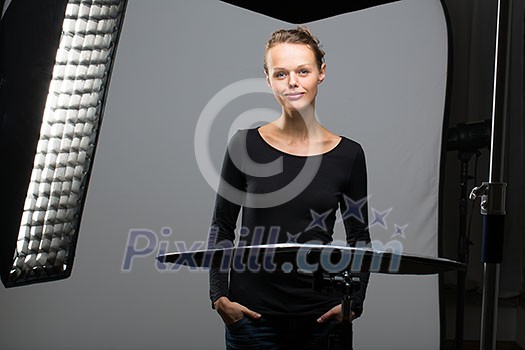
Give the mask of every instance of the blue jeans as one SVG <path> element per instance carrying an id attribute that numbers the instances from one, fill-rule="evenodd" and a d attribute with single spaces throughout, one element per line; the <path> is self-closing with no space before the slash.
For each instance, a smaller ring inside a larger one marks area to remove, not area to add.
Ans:
<path id="1" fill-rule="evenodd" d="M 338 343 L 337 320 L 330 320 L 320 324 L 313 318 L 264 317 L 263 315 L 260 319 L 253 319 L 246 316 L 233 324 L 226 325 L 226 332 L 225 337 L 227 350 L 248 350 L 252 349 L 263 350 L 292 350 L 296 349 L 307 350 L 329 350 L 333 344 Z"/>

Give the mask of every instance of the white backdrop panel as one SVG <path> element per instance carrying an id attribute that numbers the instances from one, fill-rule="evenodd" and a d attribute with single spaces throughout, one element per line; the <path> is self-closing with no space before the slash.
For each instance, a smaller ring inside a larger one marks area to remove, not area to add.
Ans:
<path id="1" fill-rule="evenodd" d="M 199 170 L 193 148 L 195 128 L 202 110 L 214 95 L 231 83 L 250 78 L 263 78 L 262 64 L 264 43 L 273 30 L 293 25 L 214 0 L 186 1 L 152 1 L 130 0 L 119 47 L 82 222 L 72 277 L 61 281 L 0 290 L 1 348 L 78 349 L 223 349 L 223 330 L 220 319 L 209 307 L 207 272 L 186 270 L 158 272 L 154 259 L 161 245 L 176 251 L 175 241 L 184 242 L 189 249 L 194 242 L 206 240 L 215 194 Z M 398 241 L 406 252 L 434 256 L 437 252 L 437 230 L 439 167 L 447 67 L 447 28 L 439 0 L 404 0 L 399 2 L 307 24 L 318 37 L 327 53 L 327 77 L 321 88 L 317 102 L 320 121 L 331 130 L 360 142 L 365 150 L 368 164 L 371 222 L 374 217 L 372 210 L 388 213 L 383 224 L 377 223 L 371 227 L 372 238 L 379 246 Z M 438 276 L 410 276 L 372 275 L 363 316 L 354 324 L 356 349 L 439 349 Z M 255 108 L 271 109 L 260 120 L 267 120 L 278 115 L 278 106 L 269 91 L 262 93 L 244 94 L 225 106 L 211 125 L 210 156 L 216 168 L 220 166 L 230 127 L 233 123 L 247 124 L 236 117 Z M 128 271 L 121 271 L 129 244 L 140 250 L 151 244 L 151 252 L 134 258 Z M 143 228 L 136 241 L 130 241 L 130 231 Z M 344 239 L 343 228 L 338 225 L 335 239 Z"/>

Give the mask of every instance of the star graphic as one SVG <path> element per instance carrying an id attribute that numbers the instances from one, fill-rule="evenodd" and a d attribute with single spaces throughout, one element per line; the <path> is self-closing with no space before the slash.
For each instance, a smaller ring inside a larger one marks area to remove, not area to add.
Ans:
<path id="1" fill-rule="evenodd" d="M 407 238 L 405 236 L 405 230 L 408 225 L 409 224 L 402 225 L 404 226 L 399 226 L 396 224 L 394 224 L 395 228 L 395 231 L 393 235 L 392 234 L 392 238 L 395 237 L 399 236 L 403 238 Z"/>
<path id="2" fill-rule="evenodd" d="M 298 233 L 294 235 L 288 232 L 286 232 L 288 238 L 287 243 L 298 243 L 297 240 L 301 233 L 301 232 Z"/>
<path id="3" fill-rule="evenodd" d="M 370 223 L 370 227 L 376 224 L 378 224 L 384 228 L 387 229 L 387 224 L 385 220 L 386 216 L 391 212 L 393 208 L 390 208 L 385 211 L 381 212 L 380 212 L 374 208 L 371 208 L 373 216 L 372 222 Z"/>
<path id="4" fill-rule="evenodd" d="M 366 203 L 367 201 L 367 197 L 364 198 L 358 201 L 354 201 L 349 197 L 344 194 L 343 193 L 346 210 L 342 214 L 342 219 L 345 220 L 353 216 L 354 217 L 362 223 L 364 222 L 363 214 L 362 214 L 361 210 Z"/>
<path id="5" fill-rule="evenodd" d="M 305 231 L 315 227 L 317 226 L 321 228 L 322 230 L 326 231 L 327 229 L 326 223 L 325 221 L 329 214 L 331 213 L 332 209 L 329 210 L 321 214 L 318 213 L 312 209 L 310 209 L 310 212 L 313 220 L 312 221 L 305 230 Z"/>

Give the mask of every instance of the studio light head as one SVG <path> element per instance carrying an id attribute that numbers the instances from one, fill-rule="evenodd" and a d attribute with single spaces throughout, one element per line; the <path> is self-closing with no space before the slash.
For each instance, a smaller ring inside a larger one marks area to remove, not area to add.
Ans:
<path id="1" fill-rule="evenodd" d="M 469 152 L 473 152 L 477 150 L 490 147 L 491 129 L 491 120 L 486 120 L 482 121 L 465 123 L 460 123 L 455 127 L 449 129 L 448 134 L 447 150 L 450 151 Z"/>

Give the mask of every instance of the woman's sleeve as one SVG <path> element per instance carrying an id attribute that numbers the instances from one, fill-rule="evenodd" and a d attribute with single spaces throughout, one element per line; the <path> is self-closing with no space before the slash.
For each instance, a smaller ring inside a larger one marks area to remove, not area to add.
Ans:
<path id="1" fill-rule="evenodd" d="M 367 175 L 366 164 L 364 152 L 361 146 L 359 146 L 351 165 L 348 181 L 344 189 L 340 207 L 346 234 L 347 245 L 354 247 L 369 247 L 371 241 L 368 226 L 368 210 Z M 360 277 L 360 288 L 352 294 L 353 300 L 353 310 L 357 316 L 360 316 L 363 310 L 364 301 L 370 273 L 368 272 L 360 272 L 352 274 Z"/>
<path id="2" fill-rule="evenodd" d="M 240 141 L 239 132 L 237 132 L 230 141 L 224 156 L 221 172 L 221 176 L 215 202 L 208 241 L 209 242 L 208 249 L 215 249 L 232 247 L 234 242 L 236 225 L 241 206 L 239 193 L 244 193 L 246 180 L 245 176 L 239 168 L 243 164 L 237 164 L 233 162 L 229 150 L 234 150 L 239 147 L 238 142 Z M 211 267 L 209 273 L 209 292 L 212 305 L 216 300 L 222 296 L 228 296 L 228 277 L 229 273 L 219 267 Z M 238 190 L 236 194 L 234 190 Z M 233 202 L 229 200 L 233 198 Z"/>

